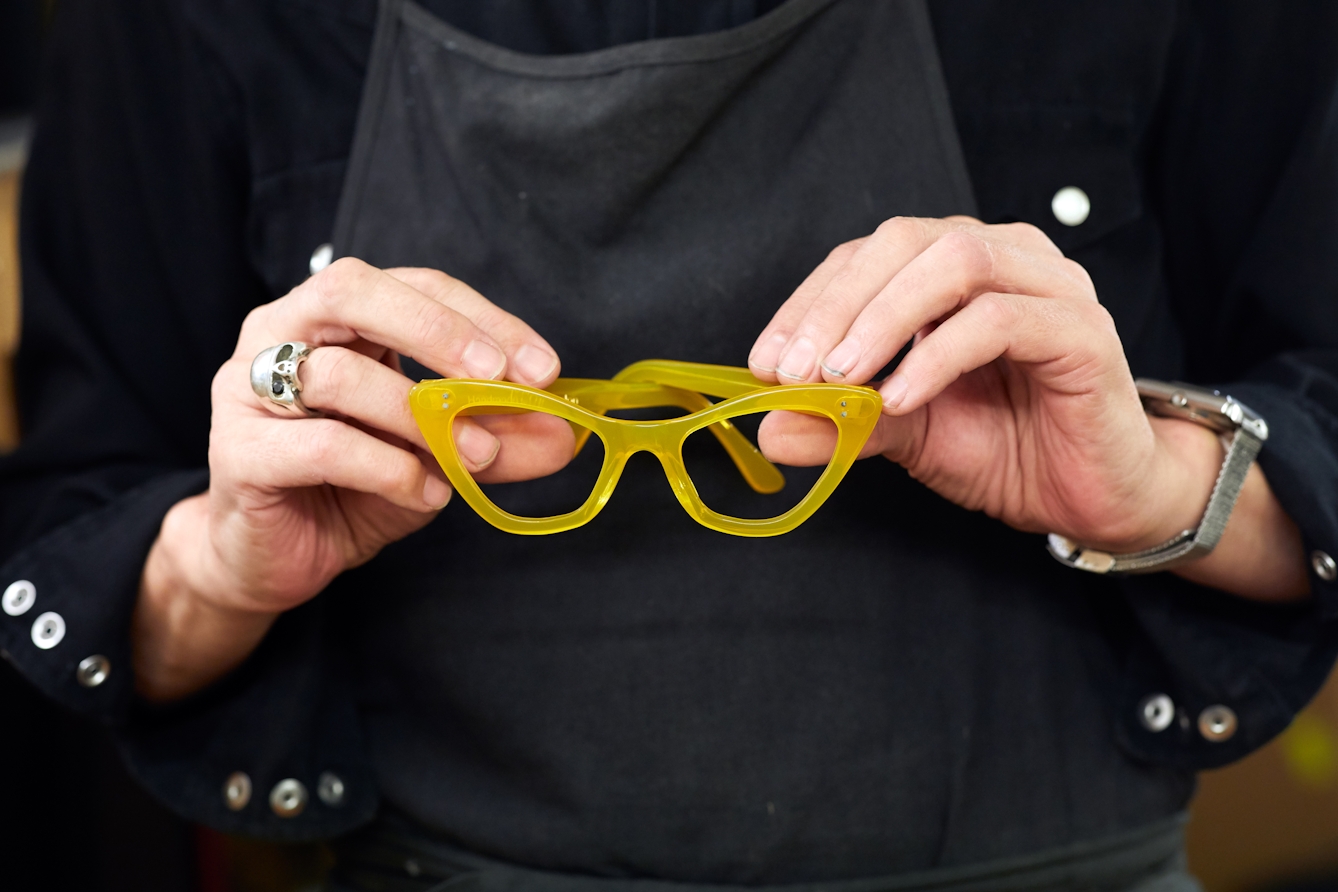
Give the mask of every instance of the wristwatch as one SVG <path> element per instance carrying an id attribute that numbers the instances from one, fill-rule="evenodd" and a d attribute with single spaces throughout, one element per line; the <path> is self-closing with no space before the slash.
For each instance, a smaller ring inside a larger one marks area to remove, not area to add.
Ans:
<path id="1" fill-rule="evenodd" d="M 1048 550 L 1060 562 L 1086 571 L 1104 574 L 1128 574 L 1158 571 L 1202 557 L 1211 552 L 1221 538 L 1250 466 L 1268 437 L 1268 425 L 1259 415 L 1230 396 L 1177 382 L 1169 383 L 1148 379 L 1137 379 L 1135 383 L 1146 410 L 1150 414 L 1188 420 L 1217 431 L 1226 449 L 1226 455 L 1198 528 L 1185 530 L 1167 541 L 1146 550 L 1127 554 L 1111 554 L 1084 547 L 1065 537 L 1052 533 L 1048 535 Z"/>

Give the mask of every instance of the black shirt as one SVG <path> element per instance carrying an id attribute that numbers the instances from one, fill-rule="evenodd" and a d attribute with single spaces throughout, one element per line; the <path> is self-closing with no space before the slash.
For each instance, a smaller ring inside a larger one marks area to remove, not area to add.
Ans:
<path id="1" fill-rule="evenodd" d="M 1117 831 L 1182 807 L 1195 769 L 1234 760 L 1278 732 L 1325 678 L 1334 653 L 1335 586 L 1315 576 L 1313 605 L 1265 608 L 1163 576 L 1124 582 L 1091 579 L 1049 562 L 1039 541 L 941 502 L 882 460 L 863 463 L 864 484 L 896 495 L 888 536 L 868 546 L 904 551 L 907 569 L 882 598 L 850 602 L 798 592 L 711 593 L 707 578 L 676 603 L 548 601 L 540 574 L 530 597 L 452 599 L 457 619 L 426 636 L 395 621 L 404 604 L 387 580 L 423 546 L 450 553 L 431 527 L 280 621 L 258 653 L 229 680 L 178 708 L 150 711 L 132 701 L 126 629 L 145 552 L 166 507 L 204 486 L 208 385 L 248 309 L 301 282 L 311 250 L 329 238 L 370 43 L 375 4 L 354 0 L 64 3 L 24 194 L 25 317 L 19 371 L 25 445 L 0 465 L 0 583 L 28 578 L 40 593 L 32 613 L 0 617 L 0 643 L 26 676 L 68 705 L 119 724 L 130 760 L 146 783 L 181 812 L 219 827 L 290 838 L 337 834 L 371 817 L 379 783 L 401 807 L 416 796 L 437 801 L 436 829 L 509 861 L 589 872 L 753 883 L 864 875 L 983 860 Z M 1221 384 L 1267 417 L 1273 432 L 1260 464 L 1311 547 L 1338 554 L 1338 317 L 1332 305 L 1335 282 L 1334 16 L 1330 6 L 1145 5 L 1112 7 L 948 1 L 930 4 L 956 120 L 984 219 L 1033 221 L 1088 269 L 1118 324 L 1135 374 Z M 427 6 L 478 36 L 530 52 L 568 52 L 737 24 L 765 11 L 764 4 L 489 5 L 454 2 Z M 314 788 L 323 770 L 346 780 L 346 801 L 283 820 L 267 810 L 267 790 L 287 776 Z M 444 654 L 426 678 L 386 672 L 380 658 L 397 643 Z M 1091 218 L 1072 230 L 1054 221 L 1049 198 L 1067 184 L 1092 195 Z M 1241 730 L 1222 744 L 1202 739 L 1192 718 L 1218 702 L 1238 713 Z M 1155 735 L 1138 722 L 1139 701 L 1165 691 L 1187 719 Z M 28 627 L 45 610 L 65 617 L 66 639 L 48 651 L 32 646 Z M 605 524 L 547 542 L 549 567 L 617 525 L 606 511 Z M 248 772 L 258 792 L 241 812 L 226 809 L 220 788 L 235 770 Z M 74 666 L 93 652 L 110 656 L 114 672 L 100 688 L 80 687 Z"/>

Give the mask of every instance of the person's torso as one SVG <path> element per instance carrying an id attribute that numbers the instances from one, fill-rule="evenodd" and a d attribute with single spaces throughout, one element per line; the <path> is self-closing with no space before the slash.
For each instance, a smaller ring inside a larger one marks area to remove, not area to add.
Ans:
<path id="1" fill-rule="evenodd" d="M 475 850 L 533 865 L 589 872 L 737 882 L 773 882 L 880 874 L 988 859 L 1109 832 L 1175 811 L 1188 793 L 1187 777 L 1136 766 L 1116 747 L 1110 714 L 1128 621 L 1109 588 L 1050 563 L 1038 541 L 945 503 L 881 458 L 860 463 L 826 506 L 797 532 L 772 540 L 735 539 L 700 528 L 681 511 L 653 463 L 634 459 L 610 505 L 588 527 L 554 537 L 507 537 L 455 503 L 434 524 L 333 585 L 362 682 L 361 699 L 384 796 L 431 827 Z M 825 251 L 896 214 L 966 211 L 879 193 L 885 174 L 869 161 L 897 121 L 843 129 L 799 79 L 793 117 L 760 118 L 757 145 L 709 154 L 712 119 L 626 149 L 647 157 L 671 140 L 688 164 L 709 160 L 720 195 L 655 189 L 677 156 L 646 172 L 640 190 L 599 200 L 626 213 L 575 219 L 546 211 L 574 206 L 527 187 L 523 144 L 489 158 L 444 140 L 443 156 L 488 168 L 448 170 L 458 202 L 429 212 L 474 223 L 457 254 L 382 258 L 439 265 L 524 317 L 561 350 L 567 374 L 600 376 L 647 355 L 743 364 L 751 338 Z M 1151 114 L 1170 24 L 1158 9 L 1080 12 L 1064 7 L 1039 31 L 1016 27 L 993 6 L 931 8 L 956 125 L 982 219 L 1036 222 L 1091 272 L 1141 374 L 1174 374 L 1178 340 L 1160 293 L 1157 232 L 1142 203 L 1137 142 Z M 301 279 L 311 248 L 331 237 L 346 161 L 328 156 L 259 177 L 253 212 L 255 260 L 277 295 Z M 822 192 L 805 115 L 856 144 L 834 152 L 833 189 Z M 1053 220 L 1050 196 L 1072 184 L 1091 196 L 1090 218 L 1071 230 Z M 778 242 L 738 233 L 751 217 L 800 216 L 813 225 L 764 227 Z M 682 294 L 681 302 L 640 302 L 627 286 L 640 272 L 654 294 Z M 507 222 L 544 228 L 535 244 L 502 242 Z M 835 77 L 854 54 L 845 46 L 808 78 Z M 796 189 L 770 188 L 766 177 L 794 161 Z M 561 274 L 563 236 L 580 247 L 580 262 Z M 600 248 L 636 241 L 645 240 L 601 265 Z M 344 90 L 345 135 L 351 137 L 353 91 Z M 529 267 L 524 257 L 555 251 L 548 264 Z M 981 68 L 1007 46 L 993 77 Z"/>

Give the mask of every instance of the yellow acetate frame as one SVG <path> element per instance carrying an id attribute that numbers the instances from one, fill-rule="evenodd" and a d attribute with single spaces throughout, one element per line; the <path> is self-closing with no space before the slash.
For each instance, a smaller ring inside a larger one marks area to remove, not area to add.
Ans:
<path id="1" fill-rule="evenodd" d="M 631 454 L 647 450 L 659 459 L 677 499 L 690 516 L 709 529 L 740 536 L 763 537 L 787 533 L 802 524 L 829 497 L 854 462 L 881 415 L 881 399 L 875 390 L 862 386 L 827 384 L 769 386 L 757 381 L 747 369 L 667 360 L 647 360 L 627 367 L 611 380 L 560 378 L 546 390 L 506 382 L 465 379 L 425 380 L 410 390 L 410 406 L 428 444 L 454 488 L 481 517 L 504 532 L 529 535 L 551 534 L 576 528 L 592 520 L 608 501 Z M 532 519 L 508 513 L 494 504 L 464 467 L 451 432 L 455 417 L 482 413 L 495 414 L 539 411 L 568 420 L 576 431 L 578 453 L 592 432 L 604 443 L 604 462 L 589 498 L 574 512 Z M 808 495 L 781 515 L 764 519 L 739 518 L 714 512 L 703 503 L 682 460 L 682 444 L 692 434 L 708 426 L 754 491 L 770 494 L 784 487 L 784 475 L 728 420 L 735 416 L 786 409 L 826 417 L 836 425 L 839 437 L 832 458 Z M 678 418 L 642 421 L 605 417 L 608 411 L 671 406 L 690 411 Z M 723 399 L 713 404 L 707 395 Z"/>

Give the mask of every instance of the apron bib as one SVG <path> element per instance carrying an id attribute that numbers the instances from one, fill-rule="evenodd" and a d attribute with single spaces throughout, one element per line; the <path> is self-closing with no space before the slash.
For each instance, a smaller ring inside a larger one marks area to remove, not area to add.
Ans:
<path id="1" fill-rule="evenodd" d="M 715 34 L 626 45 L 577 56 L 537 57 L 511 52 L 458 31 L 408 1 L 384 2 L 334 237 L 335 250 L 379 266 L 425 266 L 442 269 L 530 324 L 557 349 L 566 375 L 602 378 L 639 359 L 659 357 L 743 365 L 754 338 L 794 287 L 838 244 L 869 233 L 888 217 L 974 213 L 974 202 L 923 3 L 878 0 L 795 0 L 746 26 Z"/>

